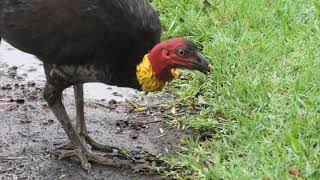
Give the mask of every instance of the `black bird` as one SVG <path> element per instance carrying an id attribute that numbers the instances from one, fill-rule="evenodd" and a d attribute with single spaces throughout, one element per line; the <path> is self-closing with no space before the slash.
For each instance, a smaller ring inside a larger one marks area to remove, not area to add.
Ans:
<path id="1" fill-rule="evenodd" d="M 36 56 L 43 62 L 47 81 L 44 91 L 44 97 L 52 111 L 58 119 L 68 136 L 70 142 L 64 146 L 60 158 L 78 156 L 84 169 L 90 169 L 89 161 L 101 164 L 119 167 L 120 163 L 112 159 L 89 152 L 86 148 L 85 143 L 91 144 L 92 148 L 103 150 L 109 150 L 115 147 L 97 143 L 88 136 L 84 120 L 83 97 L 83 83 L 92 82 L 100 82 L 111 85 L 134 88 L 146 91 L 158 91 L 169 81 L 178 76 L 177 68 L 185 68 L 200 71 L 204 73 L 209 72 L 210 67 L 194 43 L 184 38 L 174 38 L 160 43 L 161 27 L 158 16 L 147 0 L 0 0 L 0 36 L 16 48 Z M 73 128 L 62 101 L 62 91 L 73 84 L 76 104 L 76 128 Z"/>

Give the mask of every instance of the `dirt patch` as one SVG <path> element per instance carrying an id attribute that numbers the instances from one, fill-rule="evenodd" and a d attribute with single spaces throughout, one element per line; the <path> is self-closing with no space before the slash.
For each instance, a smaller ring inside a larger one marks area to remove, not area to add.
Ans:
<path id="1" fill-rule="evenodd" d="M 157 161 L 157 157 L 174 151 L 174 145 L 178 144 L 183 133 L 169 128 L 162 120 L 163 113 L 160 109 L 154 108 L 139 109 L 139 111 L 134 111 L 133 103 L 120 101 L 127 98 L 138 101 L 142 99 L 138 94 L 124 95 L 120 93 L 126 90 L 119 91 L 113 87 L 108 89 L 114 96 L 110 98 L 106 97 L 98 100 L 94 100 L 86 99 L 85 110 L 86 122 L 90 136 L 99 142 L 122 148 L 129 158 L 117 157 L 123 164 L 122 168 L 118 169 L 103 166 L 93 165 L 91 172 L 87 173 L 80 168 L 78 160 L 74 158 L 63 160 L 58 160 L 59 148 L 67 139 L 66 135 L 58 122 L 48 107 L 42 96 L 44 84 L 44 75 L 34 76 L 31 80 L 28 76 L 28 73 L 34 74 L 41 70 L 39 63 L 32 66 L 22 66 L 9 64 L 0 58 L 0 125 L 1 129 L 0 134 L 0 179 L 98 179 L 161 179 L 161 175 L 149 175 L 145 168 L 148 163 L 152 161 Z M 71 118 L 75 119 L 75 109 L 73 97 L 73 93 L 69 88 L 64 94 L 64 103 Z M 7 51 L 18 51 L 12 48 L 8 48 Z M 148 103 L 147 98 L 140 102 Z"/>

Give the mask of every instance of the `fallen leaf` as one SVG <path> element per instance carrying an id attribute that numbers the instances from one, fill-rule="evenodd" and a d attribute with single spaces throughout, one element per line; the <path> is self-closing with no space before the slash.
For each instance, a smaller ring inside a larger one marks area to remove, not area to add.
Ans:
<path id="1" fill-rule="evenodd" d="M 198 98 L 198 103 L 201 104 L 206 104 L 206 101 L 205 101 L 203 96 L 201 95 L 199 95 Z"/>
<path id="2" fill-rule="evenodd" d="M 167 154 L 169 151 L 165 146 L 165 150 Z"/>
<path id="3" fill-rule="evenodd" d="M 302 116 L 306 115 L 306 110 L 302 108 L 301 107 L 298 111 L 298 113 L 301 117 Z"/>
<path id="4" fill-rule="evenodd" d="M 67 177 L 67 176 L 71 176 L 68 174 L 64 174 L 62 175 L 57 179 L 63 179 Z"/>
<path id="5" fill-rule="evenodd" d="M 97 103 L 93 102 L 89 102 L 85 104 L 88 105 L 86 106 L 93 108 L 97 108 L 97 106 L 98 108 Z"/>
<path id="6" fill-rule="evenodd" d="M 302 178 L 305 176 L 296 169 L 292 167 L 288 169 L 288 173 L 293 176 Z"/>
<path id="7" fill-rule="evenodd" d="M 122 129 L 118 127 L 116 130 L 116 134 L 120 134 L 123 133 L 123 129 Z"/>
<path id="8" fill-rule="evenodd" d="M 129 136 L 133 139 L 137 139 L 139 135 L 139 132 L 135 130 L 131 132 L 130 132 Z"/>
<path id="9" fill-rule="evenodd" d="M 144 163 L 138 164 L 133 167 L 135 173 L 136 172 L 142 172 L 149 171 L 149 167 L 150 167 L 148 162 Z"/>
<path id="10" fill-rule="evenodd" d="M 183 80 L 189 80 L 190 78 L 190 74 L 184 74 L 180 76 L 180 79 Z"/>
<path id="11" fill-rule="evenodd" d="M 208 161 L 210 160 L 206 160 L 202 163 L 206 166 L 204 167 L 210 168 L 212 166 L 212 162 Z"/>
<path id="12" fill-rule="evenodd" d="M 135 163 L 148 163 L 146 160 L 142 159 L 133 159 Z"/>
<path id="13" fill-rule="evenodd" d="M 271 180 L 270 176 L 265 175 L 263 178 L 263 180 Z"/>
<path id="14" fill-rule="evenodd" d="M 171 113 L 174 114 L 176 114 L 176 107 L 174 105 L 171 109 Z"/>
<path id="15" fill-rule="evenodd" d="M 160 133 L 163 134 L 164 132 L 165 131 L 161 128 L 159 128 Z"/>
<path id="16" fill-rule="evenodd" d="M 140 107 L 142 108 L 137 108 L 133 111 L 138 112 L 143 112 L 147 110 L 147 108 L 145 107 Z"/>
<path id="17" fill-rule="evenodd" d="M 167 134 L 164 134 L 157 136 L 151 138 L 155 139 L 160 138 L 165 136 Z"/>
<path id="18" fill-rule="evenodd" d="M 117 101 L 113 99 L 111 99 L 108 103 L 109 108 L 114 109 L 115 109 L 117 105 Z"/>
<path id="19" fill-rule="evenodd" d="M 134 102 L 130 100 L 126 99 L 125 102 L 131 106 L 131 107 L 135 109 L 139 108 L 139 106 Z"/>

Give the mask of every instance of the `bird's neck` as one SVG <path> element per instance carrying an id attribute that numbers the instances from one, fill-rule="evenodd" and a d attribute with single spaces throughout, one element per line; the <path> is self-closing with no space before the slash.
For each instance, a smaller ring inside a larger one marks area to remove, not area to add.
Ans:
<path id="1" fill-rule="evenodd" d="M 167 82 L 172 80 L 175 78 L 179 77 L 180 74 L 178 70 L 174 69 L 169 69 L 169 73 L 165 67 L 161 72 L 161 69 L 155 69 L 155 64 L 151 63 L 155 63 L 155 59 L 150 59 L 150 57 L 148 53 L 147 55 L 145 55 L 142 61 L 137 65 L 136 70 L 136 76 L 142 90 L 147 92 L 160 91 L 165 86 Z M 161 78 L 160 79 L 159 74 L 164 75 L 164 73 L 167 78 Z"/>

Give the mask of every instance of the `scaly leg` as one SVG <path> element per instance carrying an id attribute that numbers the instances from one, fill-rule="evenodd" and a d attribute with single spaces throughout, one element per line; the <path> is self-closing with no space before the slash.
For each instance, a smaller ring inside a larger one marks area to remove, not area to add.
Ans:
<path id="1" fill-rule="evenodd" d="M 63 150 L 59 158 L 61 159 L 72 156 L 78 156 L 81 163 L 81 167 L 86 170 L 90 170 L 91 166 L 89 163 L 89 161 L 99 164 L 112 166 L 117 167 L 121 166 L 119 162 L 109 158 L 91 153 L 88 151 L 84 145 L 84 143 L 74 129 L 68 116 L 64 106 L 62 102 L 62 89 L 48 83 L 47 82 L 44 92 L 44 96 L 49 105 L 52 111 L 55 115 L 60 123 L 67 134 L 69 139 L 75 148 L 67 150 Z"/>
<path id="2" fill-rule="evenodd" d="M 84 107 L 83 88 L 83 84 L 78 84 L 73 86 L 74 87 L 74 91 L 76 108 L 76 130 L 82 139 L 92 147 L 92 149 L 107 152 L 113 152 L 113 149 L 120 150 L 119 148 L 107 145 L 105 145 L 98 143 L 91 138 L 87 133 L 87 130 L 84 117 Z M 60 148 L 68 150 L 69 149 L 73 149 L 73 146 L 71 142 L 70 142 Z"/>
<path id="3" fill-rule="evenodd" d="M 75 101 L 76 107 L 76 129 L 80 136 L 85 134 L 81 134 L 88 131 L 87 130 L 84 118 L 84 106 L 83 89 L 83 84 L 78 84 L 73 86 L 74 90 Z"/>

